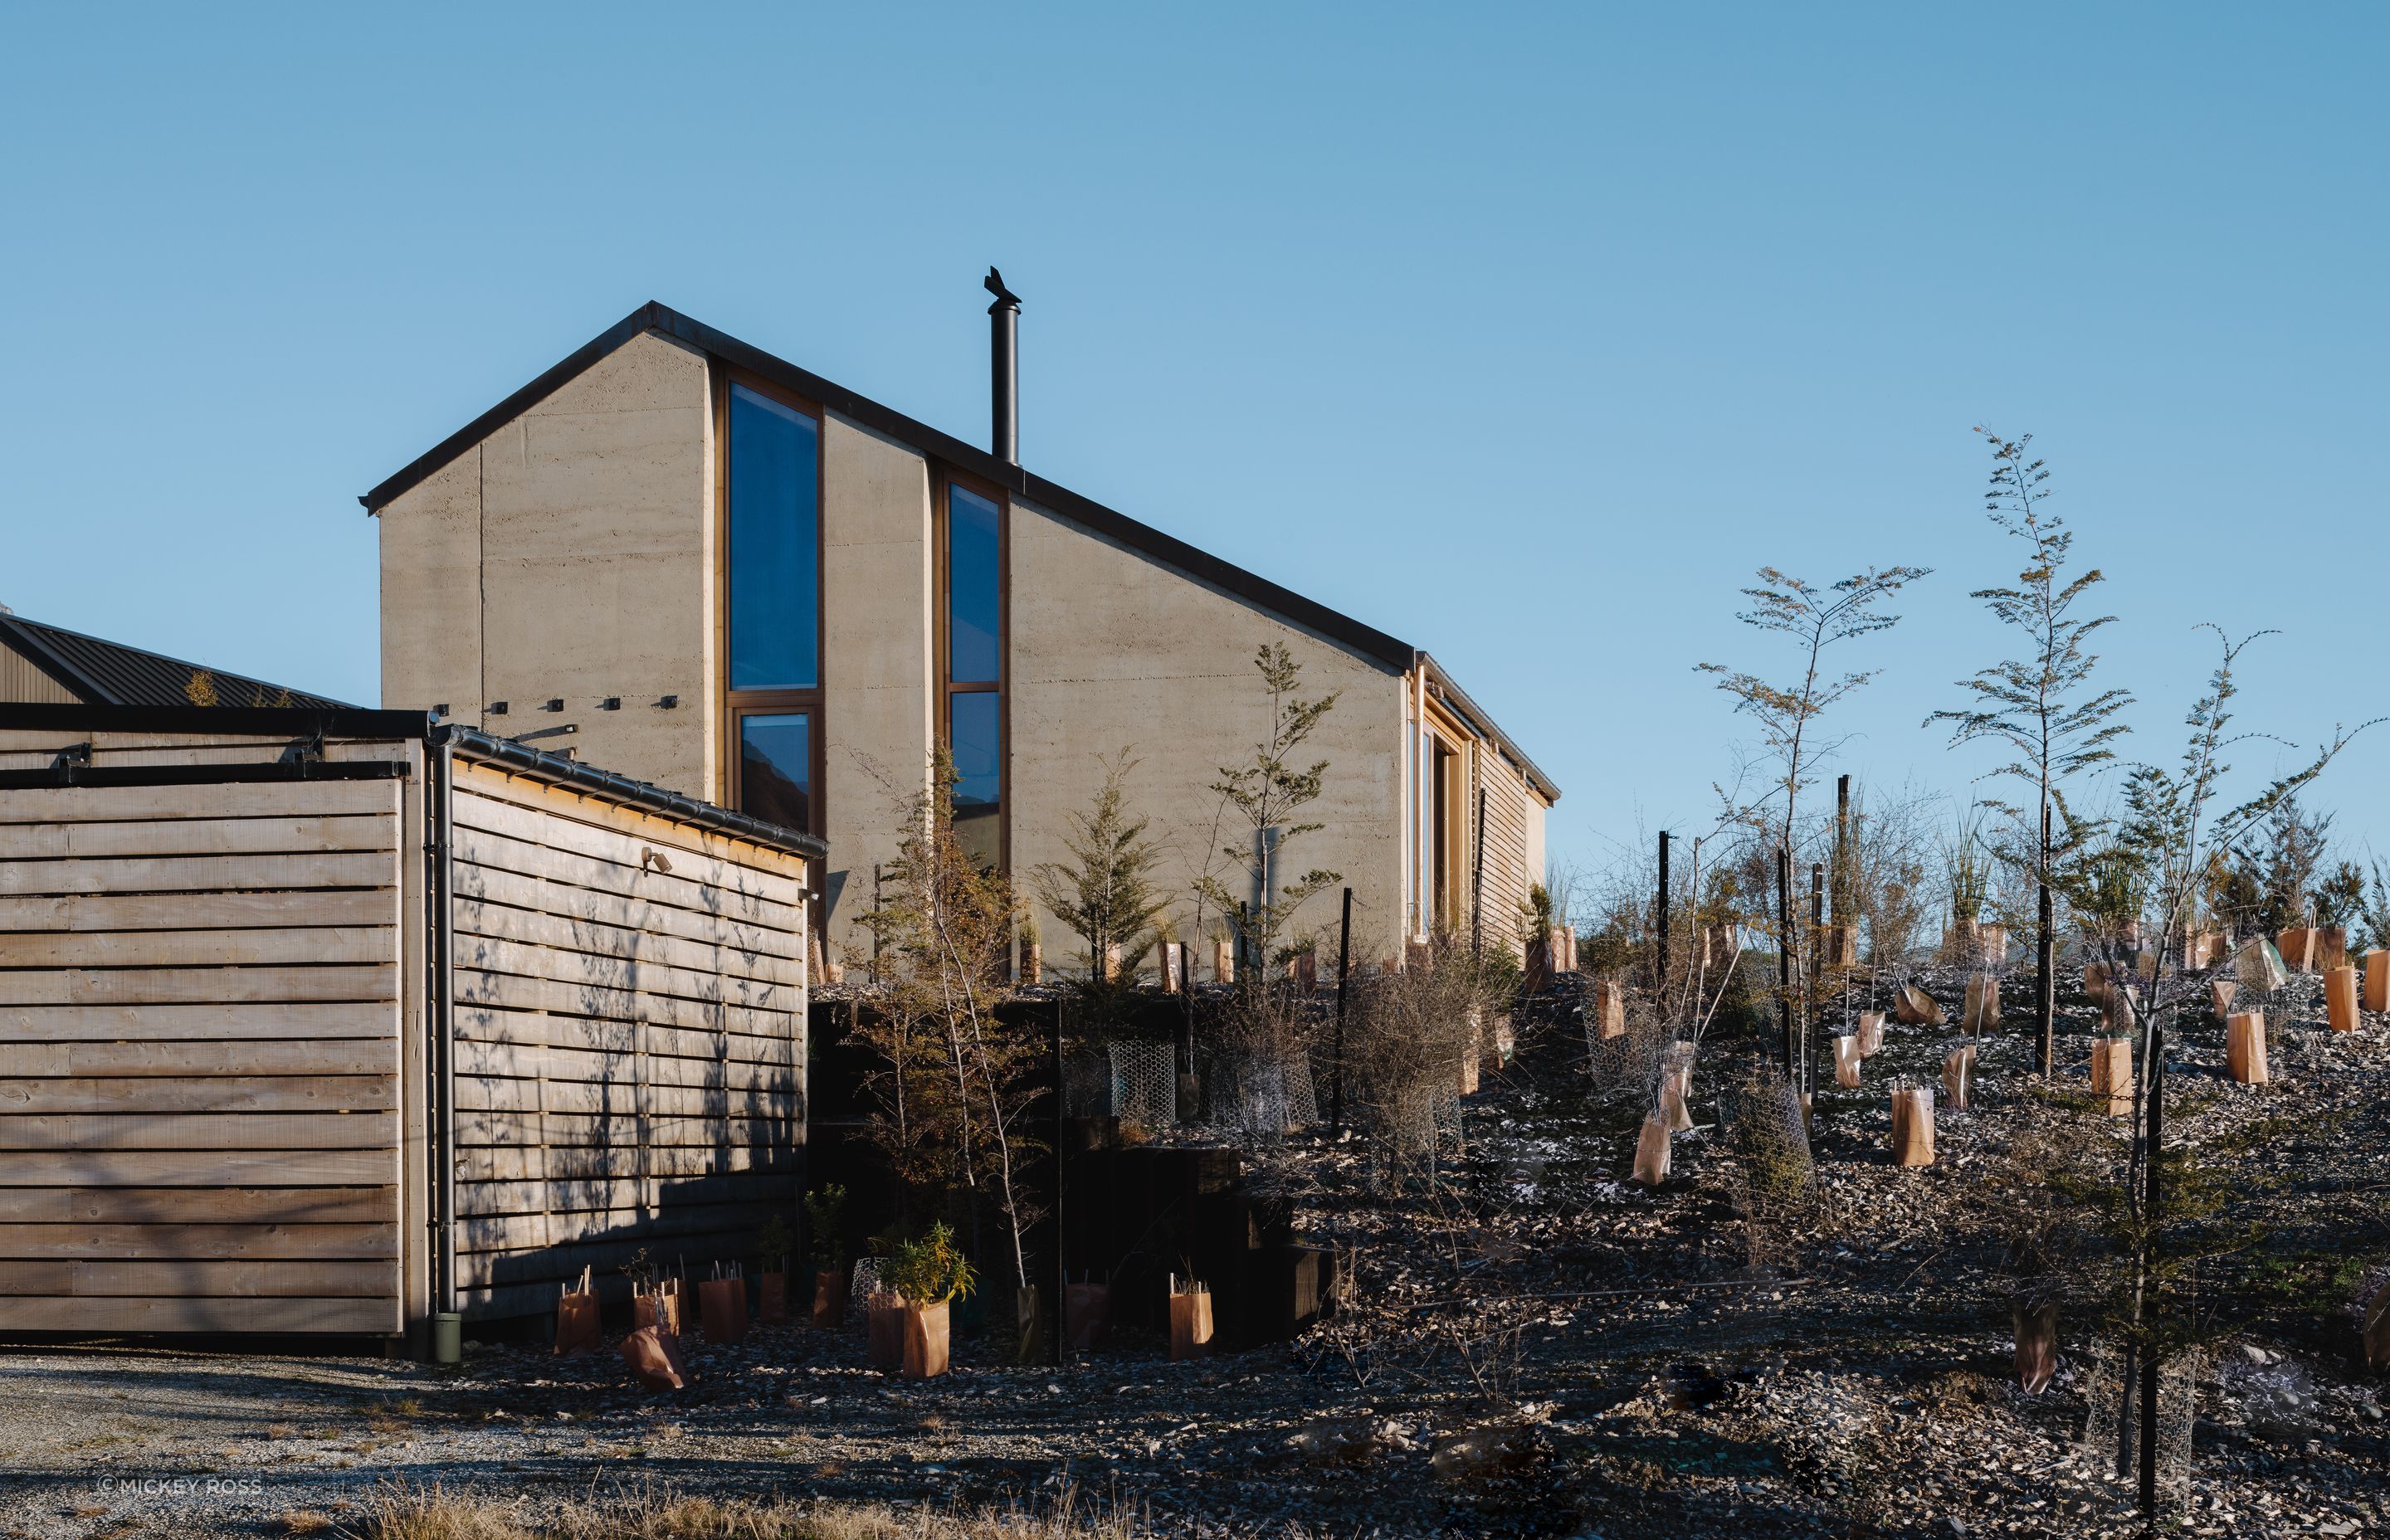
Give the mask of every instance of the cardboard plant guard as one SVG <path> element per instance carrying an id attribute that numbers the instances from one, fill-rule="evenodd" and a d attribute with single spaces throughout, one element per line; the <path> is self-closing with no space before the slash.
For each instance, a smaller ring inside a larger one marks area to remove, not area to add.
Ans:
<path id="1" fill-rule="evenodd" d="M 2325 974 L 2325 991 L 2329 1022 L 2332 1032 L 2342 1033 L 2357 1032 L 2359 1022 L 2358 980 L 2356 969 L 2344 966 L 2328 970 Z"/>
<path id="2" fill-rule="evenodd" d="M 1658 1112 L 1647 1114 L 1638 1135 L 1631 1181 L 1655 1188 L 1668 1179 L 1671 1144 L 1667 1123 Z"/>
<path id="3" fill-rule="evenodd" d="M 2218 978 L 2208 981 L 2212 1005 L 2216 1016 L 2224 1017 L 2229 1015 L 2231 1006 L 2240 986 L 2237 980 Z"/>
<path id="4" fill-rule="evenodd" d="M 1598 996 L 1599 1024 L 1599 1036 L 1603 1039 L 1613 1039 L 1625 1036 L 1626 1032 L 1623 983 L 1612 979 L 1600 984 Z"/>
<path id="5" fill-rule="evenodd" d="M 2377 1012 L 2390 1012 L 2390 949 L 2377 948 L 2366 954 L 2364 960 L 2363 1005 L 2365 1009 Z"/>
<path id="6" fill-rule="evenodd" d="M 2019 1387 L 2029 1394 L 2039 1394 L 2053 1379 L 2057 1363 L 2055 1343 L 2058 1306 L 2055 1303 L 2038 1305 L 2017 1304 L 2012 1307 L 2015 1350 L 2015 1367 Z"/>
<path id="7" fill-rule="evenodd" d="M 1855 1051 L 1863 1059 L 1880 1051 L 1882 1046 L 1883 1013 L 1879 1011 L 1866 1011 L 1859 1014 L 1855 1033 Z"/>
<path id="8" fill-rule="evenodd" d="M 1905 1167 L 1932 1166 L 1934 1162 L 1934 1092 L 1930 1086 L 1896 1084 L 1892 1094 L 1892 1144 L 1895 1164 Z"/>
<path id="9" fill-rule="evenodd" d="M 2114 1036 L 2095 1039 L 2091 1065 L 2091 1095 L 2106 1097 L 2106 1110 L 2110 1116 L 2128 1116 L 2132 1112 L 2134 1088 L 2132 1043 L 2128 1037 Z"/>
<path id="10" fill-rule="evenodd" d="M 2301 973 L 2316 971 L 2317 932 L 2309 928 L 2292 928 L 2281 931 L 2276 942 L 2278 954 L 2283 967 L 2291 972 Z"/>
<path id="11" fill-rule="evenodd" d="M 2233 1013 L 2228 1020 L 2227 1058 L 2231 1080 L 2243 1084 L 2264 1084 L 2268 1081 L 2265 1021 L 2262 1012 Z"/>
<path id="12" fill-rule="evenodd" d="M 1074 1351 L 1091 1351 L 1100 1345 L 1108 1331 L 1111 1286 L 1088 1281 L 1066 1283 L 1064 1294 L 1064 1341 L 1066 1348 Z"/>
<path id="13" fill-rule="evenodd" d="M 1859 1051 L 1857 1033 L 1839 1034 L 1833 1039 L 1836 1083 L 1844 1088 L 1857 1088 L 1861 1084 L 1861 1071 L 1862 1056 Z"/>
<path id="14" fill-rule="evenodd" d="M 1690 1131 L 1694 1125 L 1689 1110 L 1693 1054 L 1690 1044 L 1671 1044 L 1663 1061 L 1660 1093 L 1661 1110 L 1671 1134 Z"/>
<path id="15" fill-rule="evenodd" d="M 950 1303 L 944 1301 L 923 1305 L 907 1304 L 902 1313 L 901 1370 L 907 1379 L 939 1378 L 949 1370 Z"/>
<path id="16" fill-rule="evenodd" d="M 636 1378 L 649 1391 L 675 1391 L 685 1388 L 688 1380 L 676 1336 L 652 1324 L 637 1328 L 621 1343 L 621 1352 Z"/>
<path id="17" fill-rule="evenodd" d="M 681 1329 L 680 1294 L 660 1289 L 653 1292 L 634 1292 L 634 1329 L 653 1328 L 663 1335 L 676 1337 Z M 675 1280 L 665 1279 L 667 1285 Z"/>
<path id="18" fill-rule="evenodd" d="M 745 1280 L 735 1264 L 726 1271 L 720 1263 L 714 1264 L 715 1277 L 700 1282 L 699 1298 L 702 1334 L 709 1343 L 731 1343 L 744 1340 L 748 1325 Z"/>
<path id="19" fill-rule="evenodd" d="M 1946 1056 L 1943 1070 L 1944 1092 L 1954 1110 L 1969 1110 L 1972 1107 L 1972 1090 L 1975 1066 L 1976 1046 L 1972 1043 L 1961 1043 L 1953 1046 Z"/>
<path id="20" fill-rule="evenodd" d="M 1906 983 L 1895 986 L 1895 1019 L 1908 1025 L 1941 1025 L 1946 1019 L 1943 1007 L 1925 991 L 1914 985 Z"/>
<path id="21" fill-rule="evenodd" d="M 1169 1301 L 1170 1356 L 1175 1361 L 1210 1355 L 1213 1337 L 1212 1301 L 1206 1283 L 1190 1278 L 1182 1283 L 1175 1275 L 1171 1277 Z"/>
<path id="22" fill-rule="evenodd" d="M 904 1324 L 906 1304 L 902 1297 L 890 1290 L 881 1290 L 869 1294 L 866 1301 L 867 1346 L 868 1362 L 875 1367 L 885 1369 L 898 1367 L 902 1362 Z"/>
<path id="23" fill-rule="evenodd" d="M 1978 973 L 1968 980 L 1962 1016 L 1962 1029 L 1972 1034 L 1979 1036 L 1998 1026 L 2001 1019 L 1998 997 L 1998 979 Z"/>
<path id="24" fill-rule="evenodd" d="M 556 1321 L 554 1349 L 556 1355 L 572 1355 L 594 1350 L 600 1344 L 599 1304 L 591 1284 L 591 1269 L 585 1266 L 577 1282 L 565 1285 L 560 1294 Z"/>

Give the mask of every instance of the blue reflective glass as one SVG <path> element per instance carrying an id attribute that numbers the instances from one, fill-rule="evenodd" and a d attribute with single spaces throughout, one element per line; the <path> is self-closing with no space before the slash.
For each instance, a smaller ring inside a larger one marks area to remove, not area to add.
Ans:
<path id="1" fill-rule="evenodd" d="M 959 486 L 948 486 L 949 680 L 956 683 L 993 683 L 1000 681 L 1001 579 L 998 507 L 994 503 Z"/>
<path id="2" fill-rule="evenodd" d="M 733 385 L 729 404 L 729 684 L 733 689 L 814 687 L 818 685 L 818 494 L 819 428 L 815 419 L 741 386 Z"/>
<path id="3" fill-rule="evenodd" d="M 1001 858 L 1000 824 L 1003 757 L 1001 732 L 1002 712 L 1000 693 L 992 691 L 951 695 L 949 743 L 958 778 L 954 796 L 954 815 L 957 836 L 967 853 L 983 866 L 995 866 Z"/>
<path id="4" fill-rule="evenodd" d="M 746 715 L 740 719 L 740 810 L 753 816 L 797 831 L 810 831 L 810 719 L 807 713 Z"/>

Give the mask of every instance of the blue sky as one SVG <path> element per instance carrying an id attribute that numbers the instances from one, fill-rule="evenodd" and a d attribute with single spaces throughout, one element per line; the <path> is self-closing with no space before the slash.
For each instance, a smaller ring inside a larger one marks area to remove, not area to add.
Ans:
<path id="1" fill-rule="evenodd" d="M 1825 581 L 1875 561 L 1933 566 L 1895 632 L 1851 656 L 1883 675 L 1844 712 L 1843 770 L 1958 789 L 1989 763 L 1918 726 L 2003 640 L 1967 593 L 2016 569 L 1980 515 L 1980 422 L 2038 436 L 2085 558 L 2109 571 L 2105 675 L 2142 697 L 2133 751 L 2169 759 L 2212 651 L 2196 622 L 2284 629 L 2251 653 L 2242 721 L 2299 741 L 2390 707 L 2380 443 L 2385 409 L 2385 11 L 2367 6 L 1639 7 L 765 7 L 12 8 L 2 19 L 0 268 L 14 312 L 0 366 L 0 600 L 27 614 L 365 702 L 377 699 L 374 533 L 355 496 L 645 299 L 658 299 L 975 442 L 986 424 L 983 269 L 994 261 L 1023 297 L 1023 456 L 1036 470 L 1435 651 L 1563 787 L 1553 847 L 1592 866 L 1641 828 L 1693 825 L 1747 730 L 1692 664 L 1781 665 L 1730 617 L 1762 562 Z M 2390 728 L 2352 750 L 2323 791 L 2347 838 L 2390 850 Z M 2254 776 L 2290 753 L 2252 742 L 2237 757 Z"/>

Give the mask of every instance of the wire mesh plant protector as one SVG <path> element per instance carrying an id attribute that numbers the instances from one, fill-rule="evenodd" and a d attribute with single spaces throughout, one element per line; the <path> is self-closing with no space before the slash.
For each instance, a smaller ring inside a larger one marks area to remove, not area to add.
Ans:
<path id="1" fill-rule="evenodd" d="M 2142 1407 L 2138 1367 L 2134 1369 L 2130 1407 L 2124 1405 L 2126 1354 L 2112 1342 L 2096 1343 L 2083 1383 L 2088 1410 L 2080 1463 L 2092 1481 L 2127 1491 L 2138 1487 Z M 2199 1394 L 2207 1379 L 2204 1353 L 2187 1348 L 2161 1364 L 2157 1427 L 2157 1488 L 2162 1507 L 2178 1511 L 2186 1506 L 2191 1494 L 2191 1438 Z"/>
<path id="2" fill-rule="evenodd" d="M 1176 1126 L 1176 1057 L 1175 1047 L 1167 1042 L 1141 1040 L 1115 1040 L 1107 1046 L 1110 1066 L 1108 1095 L 1111 1112 L 1145 1129 L 1163 1129 Z"/>
<path id="3" fill-rule="evenodd" d="M 851 1325 L 860 1319 L 870 1299 L 884 1291 L 880 1279 L 881 1259 L 875 1257 L 864 1257 L 856 1260 L 853 1265 L 846 1305 L 844 1325 Z"/>
<path id="4" fill-rule="evenodd" d="M 1206 1086 L 1209 1121 L 1242 1137 L 1258 1142 L 1271 1142 L 1318 1122 L 1317 1098 L 1307 1049 L 1296 1045 L 1278 1053 L 1222 1052 L 1214 1057 L 1207 1067 Z"/>
<path id="5" fill-rule="evenodd" d="M 1062 1062 L 1063 1114 L 1069 1117 L 1103 1117 L 1113 1113 L 1113 1069 L 1106 1046 L 1082 1041 L 1068 1046 Z"/>

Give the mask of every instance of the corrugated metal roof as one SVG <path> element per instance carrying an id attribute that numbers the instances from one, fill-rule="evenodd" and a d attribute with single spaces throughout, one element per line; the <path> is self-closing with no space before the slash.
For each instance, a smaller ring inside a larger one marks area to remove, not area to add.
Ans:
<path id="1" fill-rule="evenodd" d="M 279 706 L 320 709 L 343 707 L 346 703 L 1 612 L 0 639 L 90 704 L 130 706 Z"/>

